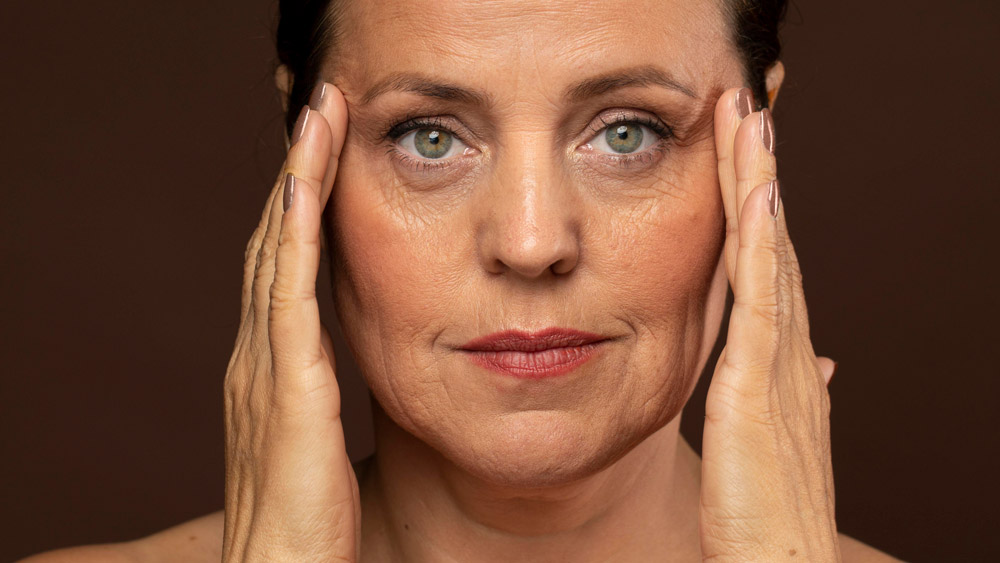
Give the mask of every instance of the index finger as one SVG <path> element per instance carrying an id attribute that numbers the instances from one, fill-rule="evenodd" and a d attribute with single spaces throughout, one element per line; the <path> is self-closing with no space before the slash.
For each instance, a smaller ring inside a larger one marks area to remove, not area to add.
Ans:
<path id="1" fill-rule="evenodd" d="M 321 210 L 325 207 L 332 191 L 332 187 L 336 177 L 340 157 L 346 137 L 346 133 L 348 122 L 348 112 L 345 99 L 341 91 L 334 85 L 321 81 L 315 88 L 309 102 L 310 108 L 319 115 L 322 115 L 331 133 L 331 142 L 329 148 L 329 160 L 320 188 L 319 200 Z"/>
<path id="2" fill-rule="evenodd" d="M 720 98 L 717 104 L 714 117 L 715 137 L 719 179 L 725 213 L 727 229 L 725 245 L 725 257 L 728 276 L 730 281 L 735 279 L 736 258 L 738 249 L 739 211 L 740 207 L 737 203 L 737 182 L 734 145 L 737 131 L 743 119 L 753 111 L 753 95 L 747 87 L 729 89 Z"/>

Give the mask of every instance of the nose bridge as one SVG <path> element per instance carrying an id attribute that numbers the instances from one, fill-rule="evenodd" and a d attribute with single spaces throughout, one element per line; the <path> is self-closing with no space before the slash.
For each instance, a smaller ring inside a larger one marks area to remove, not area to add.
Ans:
<path id="1" fill-rule="evenodd" d="M 488 189 L 489 208 L 480 242 L 480 248 L 485 268 L 494 273 L 507 272 L 534 279 L 549 272 L 565 275 L 576 267 L 580 246 L 577 214 L 580 206 L 573 204 L 575 194 L 565 175 L 562 164 L 554 153 L 550 134 L 545 131 L 521 131 L 514 133 L 498 152 L 497 164 Z"/>

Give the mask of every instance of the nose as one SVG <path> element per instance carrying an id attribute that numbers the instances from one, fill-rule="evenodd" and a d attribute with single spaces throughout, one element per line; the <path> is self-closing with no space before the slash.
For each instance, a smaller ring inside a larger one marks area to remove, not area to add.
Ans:
<path id="1" fill-rule="evenodd" d="M 538 156 L 538 146 L 544 146 L 536 140 L 521 144 L 525 148 L 509 151 L 500 157 L 483 202 L 480 226 L 477 235 L 481 261 L 488 272 L 534 279 L 549 275 L 564 276 L 576 268 L 580 258 L 580 232 L 582 205 L 560 165 L 550 155 Z"/>

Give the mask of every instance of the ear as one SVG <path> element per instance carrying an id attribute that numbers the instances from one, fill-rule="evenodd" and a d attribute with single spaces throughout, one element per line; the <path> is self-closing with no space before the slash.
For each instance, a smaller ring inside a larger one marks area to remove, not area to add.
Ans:
<path id="1" fill-rule="evenodd" d="M 780 60 L 775 62 L 772 66 L 767 69 L 766 74 L 766 80 L 765 84 L 768 98 L 768 106 L 772 111 L 785 75 L 784 66 Z"/>
<path id="2" fill-rule="evenodd" d="M 276 68 L 274 76 L 275 83 L 279 92 L 282 105 L 283 111 L 287 113 L 289 104 L 289 99 L 293 81 L 292 75 L 286 65 L 281 64 Z"/>

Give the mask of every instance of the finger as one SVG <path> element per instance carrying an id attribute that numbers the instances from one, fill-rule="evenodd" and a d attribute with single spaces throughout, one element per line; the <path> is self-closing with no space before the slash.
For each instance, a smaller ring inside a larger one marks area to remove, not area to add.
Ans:
<path id="1" fill-rule="evenodd" d="M 737 130 L 743 119 L 753 111 L 754 103 L 751 91 L 747 88 L 735 88 L 725 91 L 716 106 L 714 119 L 715 137 L 718 171 L 727 227 L 725 255 L 728 279 L 733 281 L 735 274 L 735 267 L 738 244 L 738 219 L 736 197 L 736 176 L 734 158 L 734 142 Z"/>
<path id="2" fill-rule="evenodd" d="M 316 294 L 316 282 L 320 258 L 321 183 L 329 163 L 330 131 L 325 121 L 313 112 L 315 117 L 312 129 L 307 122 L 303 136 L 289 153 L 287 179 L 284 187 L 280 234 L 275 255 L 274 278 L 269 290 L 268 325 L 276 389 L 285 380 L 296 397 L 322 390 L 325 398 L 336 397 L 338 410 L 339 400 L 330 362 L 326 359 L 322 343 L 322 331 Z"/>
<path id="3" fill-rule="evenodd" d="M 258 247 L 254 263 L 250 326 L 253 338 L 260 339 L 266 338 L 270 286 L 273 281 L 274 269 L 274 254 L 277 247 L 277 241 L 280 230 L 284 185 L 287 175 L 284 171 L 287 167 L 287 161 L 283 167 L 283 173 L 274 190 L 274 194 L 266 211 L 268 215 L 267 223 Z"/>
<path id="4" fill-rule="evenodd" d="M 740 218 L 739 244 L 736 268 L 736 279 L 733 285 L 734 301 L 728 332 L 726 362 L 738 369 L 724 370 L 719 374 L 735 379 L 721 384 L 736 390 L 746 391 L 745 397 L 767 389 L 777 356 L 784 319 L 783 294 L 779 278 L 781 263 L 778 248 L 779 243 L 777 221 L 770 213 L 779 198 L 778 185 L 775 181 L 763 184 L 753 189 L 745 200 Z"/>
<path id="5" fill-rule="evenodd" d="M 340 90 L 331 84 L 324 82 L 320 82 L 313 91 L 309 106 L 324 118 L 330 130 L 331 136 L 330 150 L 327 169 L 321 183 L 320 198 L 320 207 L 325 209 L 337 173 L 339 160 L 346 136 L 348 121 L 348 112 L 345 98 Z"/>
<path id="6" fill-rule="evenodd" d="M 736 178 L 736 216 L 742 219 L 743 205 L 751 190 L 760 185 L 776 179 L 776 163 L 774 155 L 775 138 L 773 121 L 769 110 L 765 108 L 759 112 L 752 113 L 740 123 L 734 141 L 734 166 Z"/>
<path id="7" fill-rule="evenodd" d="M 817 357 L 817 362 L 824 377 L 826 383 L 829 384 L 837 368 L 837 362 L 828 357 Z"/>
<path id="8" fill-rule="evenodd" d="M 804 295 L 803 278 L 796 251 L 791 240 L 786 219 L 786 208 L 783 201 L 778 212 L 778 224 L 779 236 L 782 242 L 780 246 L 784 263 L 783 271 L 786 278 L 792 311 L 797 327 L 808 341 L 810 337 L 810 329 L 808 315 L 808 310 Z"/>
<path id="9" fill-rule="evenodd" d="M 248 314 L 252 301 L 252 291 L 257 262 L 257 255 L 263 240 L 270 218 L 272 205 L 276 194 L 280 193 L 280 184 L 276 183 L 275 187 L 271 190 L 266 201 L 261 218 L 250 239 L 245 250 L 244 259 L 244 271 L 242 288 L 241 311 L 241 327 L 248 318 Z"/>
<path id="10" fill-rule="evenodd" d="M 258 251 L 253 294 L 254 302 L 259 305 L 254 307 L 254 332 L 257 337 L 261 337 L 267 329 L 269 312 L 267 305 L 275 274 L 275 258 L 282 218 L 286 185 L 290 173 L 297 181 L 295 187 L 302 190 L 311 190 L 318 198 L 318 190 L 327 166 L 330 140 L 329 129 L 324 119 L 317 119 L 318 115 L 305 105 L 302 110 L 293 130 L 293 139 L 276 190 L 280 194 L 271 201 L 269 222 Z"/>

